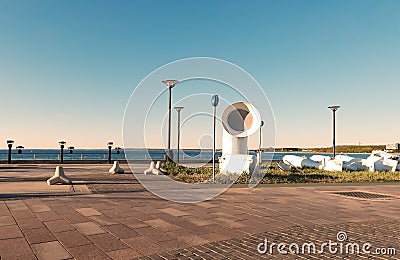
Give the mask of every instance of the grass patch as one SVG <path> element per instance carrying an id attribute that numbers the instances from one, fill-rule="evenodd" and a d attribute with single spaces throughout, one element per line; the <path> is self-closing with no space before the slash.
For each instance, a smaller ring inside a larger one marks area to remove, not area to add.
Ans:
<path id="1" fill-rule="evenodd" d="M 303 169 L 303 173 L 297 172 L 281 172 L 275 162 L 270 165 L 264 164 L 261 165 L 260 176 L 256 176 L 254 177 L 256 181 L 261 179 L 260 184 L 284 184 L 307 183 L 349 183 L 372 182 L 393 182 L 400 181 L 400 172 L 379 172 L 359 171 L 349 172 L 351 171 L 334 172 L 312 169 Z M 169 176 L 177 180 L 189 183 L 198 183 L 210 181 L 212 178 L 212 168 L 208 167 L 200 167 L 194 168 L 177 165 L 170 163 L 163 164 L 163 167 Z M 225 183 L 248 184 L 251 178 L 250 174 L 244 173 L 239 176 L 235 175 L 231 175 L 219 174 L 218 168 L 216 171 L 216 181 L 219 183 Z"/>

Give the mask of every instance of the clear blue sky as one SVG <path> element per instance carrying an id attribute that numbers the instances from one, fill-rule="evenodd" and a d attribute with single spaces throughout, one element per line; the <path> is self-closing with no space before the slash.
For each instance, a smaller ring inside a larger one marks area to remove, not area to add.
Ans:
<path id="1" fill-rule="evenodd" d="M 196 56 L 217 57 L 239 65 L 255 77 L 268 95 L 275 114 L 277 146 L 329 146 L 331 142 L 331 112 L 327 109 L 327 105 L 338 104 L 344 106 L 338 113 L 337 144 L 378 144 L 399 141 L 400 114 L 400 1 L 379 0 L 337 1 L 114 1 L 22 1 L 0 0 L 0 98 L 1 110 L 0 143 L 10 138 L 27 147 L 55 147 L 60 139 L 66 139 L 68 143 L 77 147 L 103 147 L 110 138 L 118 144 L 122 143 L 122 118 L 126 103 L 135 86 L 149 73 L 158 67 L 174 60 Z M 194 145 L 187 141 L 186 146 Z"/>

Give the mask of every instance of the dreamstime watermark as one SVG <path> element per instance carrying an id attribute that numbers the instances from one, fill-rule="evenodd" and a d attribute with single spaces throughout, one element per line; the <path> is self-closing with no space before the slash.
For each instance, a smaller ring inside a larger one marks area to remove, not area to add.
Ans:
<path id="1" fill-rule="evenodd" d="M 361 255 L 359 254 L 372 255 L 396 255 L 398 250 L 394 247 L 376 247 L 374 248 L 372 244 L 368 242 L 364 243 L 350 242 L 348 241 L 347 232 L 339 231 L 336 236 L 336 241 L 328 240 L 330 241 L 319 243 L 312 242 L 294 243 L 286 243 L 282 242 L 278 243 L 269 241 L 266 237 L 264 241 L 258 244 L 257 248 L 258 254 L 280 254 L 285 255 L 290 254 L 294 255 L 303 254 L 313 255 L 326 254 Z"/>

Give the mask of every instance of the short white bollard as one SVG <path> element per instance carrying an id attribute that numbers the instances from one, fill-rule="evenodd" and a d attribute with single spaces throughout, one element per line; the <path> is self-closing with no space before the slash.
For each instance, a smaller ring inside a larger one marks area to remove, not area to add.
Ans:
<path id="1" fill-rule="evenodd" d="M 118 161 L 114 161 L 113 166 L 109 169 L 109 173 L 116 174 L 120 174 L 124 173 L 124 171 L 120 166 Z"/>
<path id="2" fill-rule="evenodd" d="M 70 179 L 64 174 L 64 170 L 62 166 L 57 166 L 55 172 L 54 176 L 48 179 L 47 182 L 48 185 L 61 184 L 70 184 L 72 183 Z"/>
<path id="3" fill-rule="evenodd" d="M 150 167 L 146 170 L 144 172 L 145 175 L 150 174 L 161 175 L 162 173 L 157 167 L 156 169 L 155 163 L 153 161 L 150 163 Z M 158 164 L 157 164 L 158 166 L 160 165 Z"/>

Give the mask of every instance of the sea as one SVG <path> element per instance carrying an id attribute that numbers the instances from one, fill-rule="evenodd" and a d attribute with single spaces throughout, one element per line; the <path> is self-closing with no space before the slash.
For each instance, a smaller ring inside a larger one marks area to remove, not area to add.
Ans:
<path id="1" fill-rule="evenodd" d="M 163 149 L 128 149 L 122 150 L 118 154 L 114 149 L 111 156 L 113 160 L 120 160 L 124 159 L 133 160 L 163 160 L 165 153 Z M 12 149 L 12 160 L 60 160 L 60 149 L 24 149 L 21 154 L 18 154 L 17 149 Z M 68 150 L 64 150 L 64 160 L 108 160 L 108 149 L 75 149 L 71 154 Z M 180 160 L 212 160 L 212 150 L 182 149 L 179 154 Z M 316 153 L 294 152 L 277 152 L 273 153 L 269 152 L 263 152 L 262 156 L 264 160 L 282 160 L 283 156 L 287 154 L 310 157 Z M 350 153 L 346 155 L 358 158 L 366 158 L 370 155 L 367 153 Z M 7 160 L 8 156 L 8 150 L 4 149 L 0 149 L 0 160 Z M 177 159 L 177 150 L 173 150 L 174 158 Z M 217 158 L 221 156 L 221 152 L 217 150 L 216 157 Z M 323 155 L 333 156 L 331 154 L 327 153 Z M 251 151 L 250 154 L 255 154 L 255 151 Z"/>

